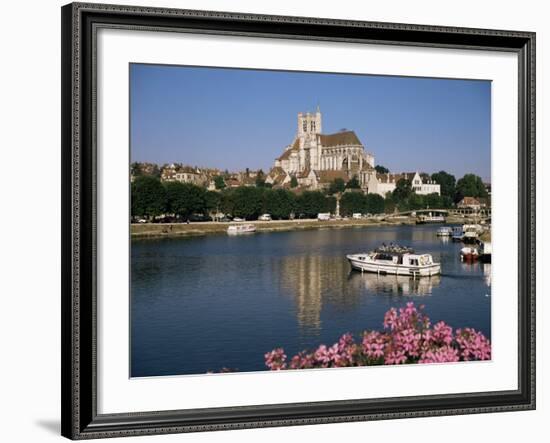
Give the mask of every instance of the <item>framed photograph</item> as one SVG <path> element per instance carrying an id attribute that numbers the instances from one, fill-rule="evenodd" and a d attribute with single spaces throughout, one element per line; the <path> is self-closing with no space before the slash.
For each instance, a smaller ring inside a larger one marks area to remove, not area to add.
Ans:
<path id="1" fill-rule="evenodd" d="M 535 409 L 535 34 L 527 32 L 460 28 L 75 3 L 62 7 L 62 435 L 78 439 Z"/>

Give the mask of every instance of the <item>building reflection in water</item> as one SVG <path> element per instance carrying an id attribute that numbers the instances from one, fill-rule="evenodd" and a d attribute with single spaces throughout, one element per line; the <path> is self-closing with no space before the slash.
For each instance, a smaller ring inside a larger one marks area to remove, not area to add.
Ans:
<path id="1" fill-rule="evenodd" d="M 279 262 L 281 267 L 279 274 L 281 276 L 280 283 L 282 292 L 293 297 L 296 307 L 296 313 L 298 324 L 311 330 L 321 330 L 321 312 L 324 304 L 331 304 L 340 308 L 347 309 L 357 304 L 360 295 L 358 291 L 351 287 L 347 279 L 349 268 L 347 261 L 341 257 L 335 257 L 315 255 L 286 256 Z"/>

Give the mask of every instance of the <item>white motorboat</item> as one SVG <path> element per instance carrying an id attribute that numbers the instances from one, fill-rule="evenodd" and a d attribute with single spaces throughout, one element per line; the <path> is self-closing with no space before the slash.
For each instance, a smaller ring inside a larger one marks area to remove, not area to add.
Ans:
<path id="1" fill-rule="evenodd" d="M 465 224 L 462 228 L 463 232 L 463 236 L 462 241 L 465 243 L 476 243 L 479 236 L 484 230 L 482 226 L 478 224 Z"/>
<path id="2" fill-rule="evenodd" d="M 434 263 L 431 254 L 415 254 L 411 248 L 391 247 L 380 248 L 368 253 L 351 254 L 346 256 L 352 268 L 364 272 L 371 272 L 384 275 L 404 275 L 416 278 L 417 277 L 437 275 L 441 273 L 441 268 L 440 263 Z"/>
<path id="3" fill-rule="evenodd" d="M 452 227 L 447 226 L 443 226 L 443 227 L 438 228 L 436 235 L 439 236 L 445 237 L 449 237 L 452 236 L 453 232 L 453 231 Z"/>
<path id="4" fill-rule="evenodd" d="M 255 225 L 251 224 L 239 224 L 237 225 L 232 225 L 228 227 L 227 232 L 230 235 L 246 234 L 251 233 L 255 233 L 256 229 Z"/>

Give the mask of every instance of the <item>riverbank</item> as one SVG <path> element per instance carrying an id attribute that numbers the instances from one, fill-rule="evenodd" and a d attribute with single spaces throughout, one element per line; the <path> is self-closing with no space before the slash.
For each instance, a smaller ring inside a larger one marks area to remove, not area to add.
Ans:
<path id="1" fill-rule="evenodd" d="M 323 229 L 342 229 L 356 227 L 384 226 L 415 225 L 416 219 L 411 217 L 404 217 L 391 220 L 380 220 L 375 218 L 342 220 L 320 221 L 312 219 L 242 222 L 245 223 L 253 223 L 256 227 L 257 232 L 274 232 L 296 230 Z M 225 234 L 229 226 L 238 223 L 228 222 L 191 222 L 193 223 L 152 224 L 148 223 L 140 224 L 131 224 L 131 237 L 136 239 L 141 238 L 176 237 L 187 236 L 200 236 L 214 234 Z M 454 219 L 448 218 L 447 223 L 464 223 L 468 220 L 461 218 Z"/>

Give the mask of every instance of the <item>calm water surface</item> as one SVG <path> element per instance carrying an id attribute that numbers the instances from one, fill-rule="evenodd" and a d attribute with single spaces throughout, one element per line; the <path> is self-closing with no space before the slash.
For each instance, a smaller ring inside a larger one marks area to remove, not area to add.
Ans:
<path id="1" fill-rule="evenodd" d="M 383 314 L 391 307 L 398 307 L 412 301 L 426 306 L 426 312 L 433 321 L 444 320 L 454 327 L 474 327 L 491 337 L 490 264 L 462 264 L 459 257 L 460 244 L 436 237 L 437 225 L 369 228 L 327 229 L 233 236 L 217 235 L 204 237 L 131 241 L 131 373 L 132 377 L 204 373 L 209 370 L 218 371 L 224 367 L 245 371 L 265 370 L 263 354 L 276 347 L 283 347 L 288 355 L 326 343 L 332 344 L 345 332 L 359 333 L 365 329 L 382 329 Z M 414 247 L 417 252 L 431 253 L 442 265 L 442 276 L 414 280 L 402 277 L 351 272 L 345 254 L 367 251 L 391 241 Z"/>

